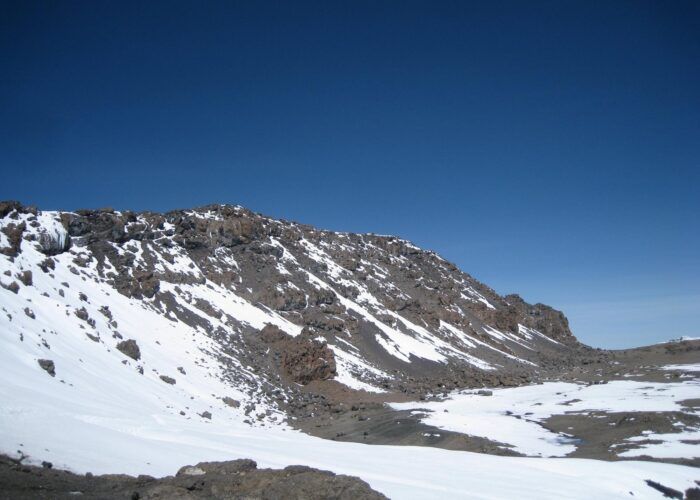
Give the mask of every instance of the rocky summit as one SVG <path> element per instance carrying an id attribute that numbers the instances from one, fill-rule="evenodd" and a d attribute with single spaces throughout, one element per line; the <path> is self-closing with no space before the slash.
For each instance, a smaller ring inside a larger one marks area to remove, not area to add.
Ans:
<path id="1" fill-rule="evenodd" d="M 473 459 L 470 452 L 527 457 L 569 456 L 610 460 L 633 457 L 698 466 L 693 446 L 700 437 L 696 368 L 700 371 L 700 341 L 686 340 L 630 351 L 604 351 L 581 344 L 574 336 L 563 313 L 543 304 L 529 304 L 517 295 L 502 296 L 436 254 L 399 237 L 328 231 L 255 213 L 240 206 L 218 205 L 160 213 L 111 210 L 44 211 L 12 201 L 0 203 L 0 352 L 3 380 L 0 386 L 0 453 L 7 453 L 14 487 L 26 497 L 18 470 L 45 462 L 78 472 L 172 475 L 184 464 L 249 458 L 274 469 L 301 464 L 360 477 L 386 494 L 409 498 L 414 487 L 427 496 L 465 491 L 459 470 L 480 471 L 470 481 L 484 480 L 481 490 L 496 498 L 515 493 L 493 475 L 504 467 L 539 496 L 538 483 L 554 478 L 558 499 L 591 489 L 590 483 L 571 481 L 567 470 L 546 467 L 521 475 L 522 463 Z M 635 469 L 590 463 L 587 470 L 595 476 L 624 479 L 624 493 L 659 492 L 642 481 L 675 485 L 677 491 L 695 488 L 689 471 L 653 469 L 639 477 Z M 124 478 L 113 488 L 182 488 L 191 478 L 156 481 Z M 304 497 L 306 476 L 327 480 L 304 469 L 283 469 L 297 497 Z M 331 480 L 329 497 L 344 498 L 360 483 Z M 431 448 L 411 448 L 411 473 L 403 468 L 399 444 Z M 638 451 L 670 440 L 678 443 L 673 453 Z M 229 488 L 231 484 L 210 474 L 204 488 Z M 112 487 L 111 478 L 84 489 L 85 494 Z M 609 483 L 602 482 L 589 494 L 610 495 Z M 58 481 L 69 475 L 28 471 Z M 434 475 L 412 484 L 405 474 Z M 455 484 L 433 490 L 435 480 Z M 437 447 L 466 452 L 457 457 Z M 230 493 L 237 499 L 248 487 Z M 655 403 L 627 404 L 652 398 Z M 441 468 L 425 467 L 437 459 Z M 274 476 L 266 471 L 251 478 Z"/>

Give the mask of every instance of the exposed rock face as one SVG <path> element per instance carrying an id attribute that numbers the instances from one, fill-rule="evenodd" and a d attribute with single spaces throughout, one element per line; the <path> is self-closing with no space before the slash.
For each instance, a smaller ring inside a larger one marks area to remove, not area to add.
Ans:
<path id="1" fill-rule="evenodd" d="M 0 492 L 0 499 L 69 498 L 117 498 L 179 500 L 208 499 L 269 499 L 280 498 L 304 500 L 378 500 L 387 498 L 370 488 L 368 484 L 358 478 L 333 473 L 303 466 L 289 466 L 282 470 L 258 469 L 255 461 L 245 459 L 226 462 L 206 462 L 180 468 L 176 476 L 158 479 L 148 476 L 133 477 L 124 475 L 85 476 L 54 469 L 48 465 L 43 468 L 25 465 L 5 456 L 0 456 L 0 482 L 3 486 Z"/>
<path id="2" fill-rule="evenodd" d="M 557 311 L 549 306 L 539 303 L 532 305 L 528 304 L 517 294 L 506 295 L 505 300 L 515 308 L 516 316 L 523 319 L 523 323 L 527 326 L 537 330 L 554 339 L 564 341 L 571 340 L 573 336 L 569 328 L 568 320 L 561 311 Z"/>
<path id="3" fill-rule="evenodd" d="M 315 380 L 327 380 L 336 376 L 336 365 L 333 351 L 324 343 L 312 338 L 313 333 L 306 328 L 298 337 L 292 337 L 273 325 L 268 325 L 260 331 L 261 338 L 281 354 L 281 366 L 285 373 L 290 376 L 293 381 L 303 384 L 307 384 Z"/>
<path id="4" fill-rule="evenodd" d="M 316 340 L 306 339 L 294 339 L 285 346 L 284 354 L 282 360 L 282 366 L 287 373 L 291 376 L 294 381 L 304 384 L 306 384 L 314 380 L 326 380 L 335 377 L 336 373 L 336 366 L 333 352 L 324 344 Z"/>

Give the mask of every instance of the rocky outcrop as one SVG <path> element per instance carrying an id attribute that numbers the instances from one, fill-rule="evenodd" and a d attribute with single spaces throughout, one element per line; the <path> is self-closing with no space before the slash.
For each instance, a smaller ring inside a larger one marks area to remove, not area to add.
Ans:
<path id="1" fill-rule="evenodd" d="M 333 378 L 336 374 L 336 365 L 333 351 L 328 348 L 326 344 L 312 338 L 313 333 L 309 330 L 305 330 L 297 337 L 292 337 L 273 325 L 268 325 L 259 332 L 263 341 L 271 345 L 277 352 L 281 353 L 281 366 L 285 373 L 295 382 L 306 384 L 316 380 L 327 380 Z"/>
<path id="2" fill-rule="evenodd" d="M 0 455 L 0 499 L 23 500 L 41 498 L 113 498 L 186 500 L 205 499 L 219 500 L 240 499 L 265 499 L 282 498 L 296 500 L 374 500 L 387 499 L 384 495 L 371 489 L 367 483 L 356 477 L 341 475 L 304 466 L 289 466 L 282 470 L 268 469 L 258 469 L 255 461 L 246 459 L 223 462 L 205 462 L 182 467 L 176 475 L 158 479 L 143 475 L 137 477 L 115 474 L 101 476 L 81 475 L 53 468 L 49 462 L 45 462 L 43 467 L 31 466 L 5 456 Z"/>
<path id="3" fill-rule="evenodd" d="M 503 298 L 510 304 L 518 318 L 522 319 L 524 325 L 537 330 L 553 339 L 566 342 L 576 341 L 569 327 L 568 320 L 562 312 L 544 304 L 538 303 L 533 305 L 527 304 L 518 294 L 511 294 Z"/>
<path id="4" fill-rule="evenodd" d="M 0 253 L 12 257 L 16 256 L 19 252 L 22 236 L 26 228 L 26 224 L 23 222 L 19 223 L 10 223 L 1 229 L 10 244 L 0 249 Z"/>

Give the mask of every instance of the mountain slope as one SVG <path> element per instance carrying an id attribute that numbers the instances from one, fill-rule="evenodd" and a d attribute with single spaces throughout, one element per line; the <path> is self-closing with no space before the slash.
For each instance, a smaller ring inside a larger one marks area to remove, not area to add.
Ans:
<path id="1" fill-rule="evenodd" d="M 72 213 L 38 212 L 9 202 L 2 210 L 0 250 L 14 260 L 2 285 L 15 287 L 17 269 L 47 275 L 56 293 L 62 285 L 57 275 L 66 271 L 106 290 L 113 290 L 171 323 L 182 323 L 219 345 L 218 353 L 232 363 L 231 377 L 238 377 L 240 363 L 268 346 L 259 346 L 259 330 L 269 323 L 296 337 L 304 330 L 304 339 L 327 343 L 335 358 L 336 379 L 352 387 L 378 391 L 388 389 L 409 392 L 422 389 L 415 377 L 427 379 L 426 391 L 433 380 L 441 379 L 447 388 L 495 380 L 489 373 L 527 378 L 559 362 L 577 346 L 563 315 L 542 304 L 528 305 L 515 295 L 504 298 L 433 253 L 420 250 L 408 242 L 392 237 L 335 233 L 264 217 L 239 207 L 219 206 L 160 214 L 121 213 L 107 210 Z M 109 319 L 98 311 L 110 301 L 95 299 L 78 304 L 96 324 L 87 328 L 108 345 L 118 329 L 109 323 L 127 321 L 114 312 Z M 275 365 L 274 361 L 254 360 L 256 366 Z M 280 368 L 276 366 L 266 371 L 269 377 Z"/>
<path id="2" fill-rule="evenodd" d="M 425 396 L 454 387 L 517 384 L 548 377 L 582 355 L 605 356 L 580 345 L 570 333 L 563 315 L 543 305 L 527 305 L 515 296 L 502 297 L 440 258 L 397 238 L 327 232 L 254 214 L 240 207 L 220 206 L 161 214 L 134 214 L 109 211 L 43 212 L 15 203 L 0 204 L 0 418 L 0 452 L 83 471 L 171 474 L 186 463 L 251 457 L 267 468 L 302 464 L 361 477 L 380 492 L 402 498 L 454 495 L 493 497 L 553 498 L 591 496 L 653 498 L 660 496 L 643 482 L 649 478 L 683 491 L 693 485 L 694 469 L 671 465 L 496 457 L 411 447 L 411 462 L 406 464 L 406 448 L 333 442 L 305 435 L 289 425 L 324 410 L 332 417 L 335 406 L 309 388 L 324 384 L 366 396 Z M 600 478 L 593 485 L 585 474 Z"/>

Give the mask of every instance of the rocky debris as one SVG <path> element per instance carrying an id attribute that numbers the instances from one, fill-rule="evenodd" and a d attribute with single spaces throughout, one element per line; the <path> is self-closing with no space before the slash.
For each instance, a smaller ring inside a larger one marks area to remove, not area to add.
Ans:
<path id="1" fill-rule="evenodd" d="M 207 411 L 205 411 L 199 414 L 202 418 L 203 418 L 211 420 L 212 416 L 211 412 Z"/>
<path id="2" fill-rule="evenodd" d="M 141 357 L 140 349 L 136 341 L 132 339 L 128 339 L 117 343 L 116 348 L 121 352 L 127 356 L 133 359 L 138 361 Z"/>
<path id="3" fill-rule="evenodd" d="M 35 314 L 29 307 L 25 307 L 24 309 L 25 315 L 32 319 L 35 319 Z"/>
<path id="4" fill-rule="evenodd" d="M 171 385 L 175 385 L 176 384 L 176 380 L 174 378 L 164 375 L 160 375 L 159 378 L 164 382 Z"/>
<path id="5" fill-rule="evenodd" d="M 31 466 L 6 456 L 0 456 L 0 499 L 24 500 L 40 498 L 83 498 L 98 499 L 113 498 L 187 500 L 204 499 L 219 500 L 242 499 L 266 499 L 283 498 L 293 500 L 374 500 L 387 499 L 384 495 L 371 489 L 367 483 L 356 477 L 341 475 L 304 466 L 289 466 L 282 470 L 268 469 L 258 469 L 255 461 L 245 459 L 223 462 L 205 462 L 182 467 L 176 475 L 157 479 L 149 476 L 134 477 L 120 474 L 97 476 L 90 474 L 80 475 L 50 467 Z"/>
<path id="6" fill-rule="evenodd" d="M 283 369 L 289 374 L 294 381 L 305 384 L 315 380 L 327 380 L 336 376 L 336 366 L 333 352 L 324 344 L 316 340 L 306 339 L 294 340 L 296 341 L 288 342 L 283 355 L 282 364 Z"/>
<path id="7" fill-rule="evenodd" d="M 38 359 L 37 361 L 40 367 L 47 372 L 50 376 L 55 377 L 56 372 L 55 371 L 55 365 L 53 361 L 52 360 L 44 359 Z"/>
<path id="8" fill-rule="evenodd" d="M 135 270 L 132 275 L 118 275 L 114 280 L 115 288 L 121 293 L 126 296 L 138 299 L 144 298 L 153 298 L 160 288 L 160 283 L 159 279 L 155 277 L 153 271 Z"/>

